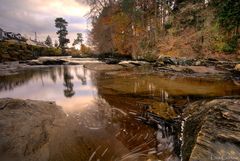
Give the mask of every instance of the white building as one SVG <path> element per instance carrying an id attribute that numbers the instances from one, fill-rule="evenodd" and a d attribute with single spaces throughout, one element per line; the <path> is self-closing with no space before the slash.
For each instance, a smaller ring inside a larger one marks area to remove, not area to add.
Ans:
<path id="1" fill-rule="evenodd" d="M 21 34 L 17 33 L 19 34 L 16 34 L 12 32 L 7 32 L 0 28 L 0 40 L 13 40 L 24 41 L 24 39 Z"/>
<path id="2" fill-rule="evenodd" d="M 1 27 L 0 29 L 0 41 L 4 39 L 5 35 L 5 33 Z"/>

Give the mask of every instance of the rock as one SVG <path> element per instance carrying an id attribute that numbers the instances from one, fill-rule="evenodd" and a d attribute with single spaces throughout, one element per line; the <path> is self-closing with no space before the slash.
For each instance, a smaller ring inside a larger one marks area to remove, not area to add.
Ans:
<path id="1" fill-rule="evenodd" d="M 69 62 L 70 58 L 70 57 L 63 56 L 61 57 L 41 57 L 36 60 L 31 60 L 26 63 L 29 65 L 63 65 L 68 62 Z"/>
<path id="2" fill-rule="evenodd" d="M 214 58 L 208 58 L 206 59 L 212 62 L 217 62 L 218 60 Z"/>
<path id="3" fill-rule="evenodd" d="M 199 66 L 177 66 L 171 65 L 170 68 L 175 71 L 188 73 L 192 74 L 190 73 L 206 73 L 213 74 L 222 73 L 222 72 L 215 69 L 215 67 L 211 67 Z"/>
<path id="4" fill-rule="evenodd" d="M 33 60 L 27 61 L 27 64 L 30 65 L 62 65 L 66 63 L 66 61 L 65 60 L 55 59 L 51 59 L 47 60 Z"/>
<path id="5" fill-rule="evenodd" d="M 129 68 L 136 67 L 136 65 L 132 64 L 127 61 L 123 61 L 118 64 L 124 67 Z"/>
<path id="6" fill-rule="evenodd" d="M 178 65 L 186 66 L 190 66 L 194 65 L 194 60 L 191 59 L 181 58 L 179 59 L 178 60 Z"/>
<path id="7" fill-rule="evenodd" d="M 165 63 L 163 64 L 171 65 L 175 65 L 177 63 L 173 61 L 174 60 L 169 57 L 164 57 L 162 61 Z"/>
<path id="8" fill-rule="evenodd" d="M 157 60 L 157 62 L 162 62 L 166 65 L 176 65 L 177 63 L 175 58 L 167 57 L 163 56 L 159 56 Z"/>
<path id="9" fill-rule="evenodd" d="M 236 69 L 234 70 L 240 72 L 240 64 L 237 64 L 234 69 Z"/>
<path id="10" fill-rule="evenodd" d="M 228 158 L 228 160 L 240 160 L 240 143 L 240 99 L 219 99 L 218 100 L 206 101 L 198 101 L 189 105 L 184 111 L 183 115 L 186 121 L 185 121 L 183 129 L 183 139 L 182 152 L 183 160 L 195 161 L 197 160 L 201 161 L 210 160 L 219 160 L 219 158 Z"/>
<path id="11" fill-rule="evenodd" d="M 38 60 L 31 60 L 26 62 L 28 63 L 26 64 L 31 65 L 43 65 L 43 63 Z"/>
<path id="12" fill-rule="evenodd" d="M 55 60 L 47 60 L 42 62 L 43 65 L 62 65 L 67 62 L 64 60 L 57 59 Z"/>
<path id="13" fill-rule="evenodd" d="M 0 99 L 0 161 L 9 161 L 7 160 L 15 161 L 22 160 L 20 161 L 47 160 L 47 151 L 49 151 L 49 142 L 54 136 L 52 135 L 54 131 L 56 131 L 63 122 L 62 121 L 66 116 L 60 108 L 59 106 L 52 102 L 35 101 L 29 100 L 7 99 Z"/>
<path id="14" fill-rule="evenodd" d="M 120 65 L 128 67 L 139 66 L 151 64 L 149 62 L 143 61 L 122 61 L 118 64 Z"/>
<path id="15" fill-rule="evenodd" d="M 201 65 L 201 61 L 199 60 L 195 62 L 195 66 L 200 66 Z"/>
<path id="16" fill-rule="evenodd" d="M 164 62 L 162 61 L 158 61 L 154 63 L 153 66 L 154 67 L 161 67 L 165 66 Z"/>
<path id="17" fill-rule="evenodd" d="M 121 61 L 119 59 L 109 58 L 107 58 L 103 61 L 107 64 L 117 64 Z"/>

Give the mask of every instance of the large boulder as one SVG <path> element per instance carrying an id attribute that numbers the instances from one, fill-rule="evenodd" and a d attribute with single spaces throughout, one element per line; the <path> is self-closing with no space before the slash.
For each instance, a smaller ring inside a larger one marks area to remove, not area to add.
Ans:
<path id="1" fill-rule="evenodd" d="M 53 133 L 57 132 L 60 127 L 64 122 L 65 115 L 59 106 L 52 102 L 35 101 L 29 100 L 7 99 L 0 99 L 0 161 L 39 161 L 48 160 L 49 154 L 49 143 L 54 137 Z"/>
<path id="2" fill-rule="evenodd" d="M 199 161 L 222 160 L 240 160 L 240 110 L 240 99 L 216 99 L 218 100 L 206 101 L 199 101 L 192 104 L 184 110 L 183 116 L 184 116 L 186 121 L 184 123 L 182 153 L 184 161 Z"/>

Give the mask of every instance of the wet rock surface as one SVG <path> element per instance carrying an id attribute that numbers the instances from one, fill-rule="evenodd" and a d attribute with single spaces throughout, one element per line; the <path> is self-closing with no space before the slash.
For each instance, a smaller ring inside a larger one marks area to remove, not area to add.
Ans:
<path id="1" fill-rule="evenodd" d="M 239 100 L 233 99 L 224 99 L 201 101 L 193 103 L 188 106 L 188 104 L 194 101 L 205 98 L 220 98 L 230 96 L 239 96 L 238 74 L 234 68 L 236 63 L 222 62 L 215 60 L 196 60 L 177 62 L 175 61 L 181 61 L 170 58 L 160 62 L 160 66 L 155 66 L 158 72 L 152 71 L 152 64 L 142 61 L 123 61 L 117 64 L 108 64 L 101 62 L 96 62 L 92 59 L 82 61 L 82 59 L 69 59 L 63 65 L 71 65 L 84 64 L 83 73 L 86 73 L 85 68 L 95 70 L 96 73 L 100 71 L 107 71 L 95 80 L 98 88 L 98 93 L 110 104 L 122 115 L 126 113 L 135 120 L 140 121 L 130 127 L 129 120 L 123 121 L 123 131 L 119 134 L 117 129 L 113 134 L 105 134 L 104 130 L 100 131 L 96 134 L 96 126 L 84 126 L 89 124 L 89 118 L 95 119 L 99 113 L 98 109 L 96 112 L 87 111 L 81 115 L 77 115 L 77 119 L 84 125 L 79 125 L 75 122 L 61 129 L 62 118 L 66 116 L 57 107 L 54 103 L 49 102 L 16 100 L 10 99 L 0 99 L 0 160 L 41 160 L 77 160 L 75 159 L 85 160 L 94 156 L 96 159 L 104 153 L 106 149 L 110 153 L 110 147 L 116 146 L 109 155 L 102 157 L 106 160 L 115 155 L 122 157 L 130 151 L 126 147 L 139 143 L 140 146 L 142 143 L 140 138 L 143 136 L 153 135 L 151 139 L 157 134 L 159 145 L 156 151 L 151 150 L 153 144 L 148 145 L 142 149 L 151 147 L 148 153 L 157 153 L 163 160 L 169 157 L 180 143 L 172 144 L 179 136 L 178 130 L 171 130 L 173 122 L 184 109 L 183 115 L 186 120 L 185 122 L 183 139 L 184 143 L 182 149 L 183 160 L 221 160 L 225 159 L 234 160 L 240 160 L 236 154 L 239 154 L 240 119 Z M 12 76 L 15 72 L 19 72 L 26 69 L 44 67 L 44 65 L 38 64 L 34 66 L 19 63 L 9 65 L 8 63 L 1 66 L 5 68 L 0 69 L 0 75 L 11 75 L 9 78 L 1 77 L 0 89 L 12 89 L 16 86 L 20 86 L 28 81 L 23 81 L 28 75 L 22 73 L 22 79 L 17 78 L 17 74 Z M 70 87 L 73 87 L 71 83 L 72 78 L 67 71 L 67 66 L 57 66 L 64 68 L 57 73 L 64 73 L 63 77 Z M 225 79 L 216 74 L 221 74 L 226 77 L 233 70 L 236 75 L 233 84 L 231 79 Z M 147 111 L 140 115 L 136 113 L 138 106 L 141 107 L 148 107 Z M 51 79 L 56 81 L 56 74 L 53 69 L 49 67 L 47 71 L 51 74 Z M 148 131 L 141 129 L 143 127 L 147 129 L 150 123 L 158 130 L 155 134 L 152 129 Z M 75 71 L 79 80 L 86 85 L 86 79 L 78 74 L 77 65 Z M 131 131 L 133 139 L 125 135 L 126 131 Z M 46 75 L 45 70 L 40 70 L 38 76 Z M 138 125 L 141 126 L 139 134 L 135 129 Z M 177 112 L 175 104 L 180 104 L 178 108 L 180 112 Z M 149 65 L 151 70 L 145 69 L 145 65 Z M 100 119 L 96 121 L 96 125 L 104 119 Z M 31 76 L 31 72 L 27 71 L 30 80 Z M 141 124 L 142 122 L 146 123 L 147 128 Z M 117 136 L 118 140 L 114 137 L 110 140 L 111 136 Z M 105 148 L 105 140 L 109 140 Z M 172 103 L 177 101 L 179 97 L 179 103 Z M 95 145 L 92 147 L 85 148 L 90 145 Z M 123 151 L 118 151 L 121 146 Z M 96 151 L 102 151 L 98 155 Z M 126 145 L 121 145 L 123 141 Z M 48 150 L 50 145 L 52 150 Z M 99 144 L 104 146 L 99 148 Z M 106 107 L 105 102 L 102 106 Z M 171 135 L 164 137 L 169 133 Z M 79 99 L 75 99 L 80 103 Z M 129 128 L 125 127 L 129 124 Z M 102 139 L 98 139 L 100 135 Z M 137 138 L 135 133 L 138 133 Z"/>
<path id="2" fill-rule="evenodd" d="M 183 115 L 186 120 L 184 124 L 183 139 L 182 153 L 184 161 L 195 161 L 224 160 L 231 160 L 235 161 L 240 160 L 240 143 L 240 99 L 215 99 L 217 100 L 205 101 L 199 101 L 192 104 L 185 109 Z"/>
<path id="3" fill-rule="evenodd" d="M 4 99 L 0 99 L 0 129 L 1 127 L 0 136 L 0 161 L 15 161 L 36 160 L 34 161 L 43 160 L 48 160 L 49 154 L 49 143 L 53 136 L 54 131 L 63 123 L 62 120 L 65 116 L 59 106 L 52 102 L 47 102 L 27 100 L 23 100 L 3 98 Z"/>
<path id="4" fill-rule="evenodd" d="M 238 65 L 240 63 L 237 61 L 225 61 L 213 59 L 192 59 L 182 58 L 166 57 L 162 56 L 157 59 L 157 60 L 153 65 L 157 71 L 168 71 L 185 73 L 190 74 L 198 73 L 202 74 L 206 73 L 211 74 L 220 74 L 225 73 L 223 74 L 231 73 L 235 73 L 239 71 L 240 69 Z"/>
<path id="5" fill-rule="evenodd" d="M 240 64 L 237 64 L 234 69 L 239 72 L 240 72 Z"/>

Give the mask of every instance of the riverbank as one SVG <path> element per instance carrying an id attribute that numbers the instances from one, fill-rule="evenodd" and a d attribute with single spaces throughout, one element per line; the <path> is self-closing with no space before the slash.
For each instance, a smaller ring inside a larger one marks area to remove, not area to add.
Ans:
<path id="1" fill-rule="evenodd" d="M 191 160 L 210 160 L 213 158 L 227 157 L 233 159 L 239 159 L 237 155 L 240 149 L 238 145 L 240 141 L 239 135 L 240 131 L 239 127 L 239 97 L 238 93 L 239 89 L 238 81 L 239 75 L 237 67 L 238 62 L 233 62 L 210 60 L 173 60 L 167 57 L 159 59 L 159 61 L 153 63 L 142 61 L 121 61 L 116 63 L 104 62 L 94 59 L 76 59 L 68 57 L 51 57 L 53 58 L 44 57 L 34 61 L 4 63 L 0 65 L 0 75 L 5 77 L 15 75 L 21 75 L 21 72 L 29 73 L 29 70 L 42 69 L 50 70 L 51 79 L 55 84 L 57 80 L 57 75 L 61 74 L 65 82 L 61 82 L 70 94 L 74 94 L 74 76 L 81 82 L 83 90 L 97 88 L 97 92 L 101 100 L 94 100 L 98 103 L 91 106 L 97 107 L 102 104 L 106 107 L 106 101 L 108 106 L 114 107 L 124 118 L 132 117 L 145 124 L 165 133 L 163 128 L 167 128 L 168 133 L 174 133 L 174 146 L 181 144 L 181 153 L 184 161 Z M 0 119 L 0 127 L 4 129 L 0 133 L 2 140 L 0 140 L 3 157 L 8 157 L 4 154 L 15 154 L 24 159 L 33 160 L 39 158 L 43 160 L 47 158 L 50 150 L 60 144 L 57 140 L 49 144 L 56 134 L 59 140 L 62 140 L 62 136 L 58 135 L 59 130 L 52 135 L 52 130 L 48 131 L 48 129 L 58 129 L 58 126 L 62 128 L 61 134 L 65 134 L 66 144 L 68 144 L 66 125 L 63 125 L 67 118 L 59 106 L 52 102 L 47 102 L 27 100 L 9 99 L 4 98 L 0 100 Z M 98 74 L 94 79 L 95 87 L 83 87 L 87 82 L 85 68 Z M 11 77 L 2 80 L 6 82 L 9 78 L 13 82 L 8 86 L 12 91 L 15 86 L 21 86 L 26 78 L 26 75 L 18 81 L 14 82 Z M 75 125 L 71 127 L 71 136 L 77 140 L 76 131 L 81 135 L 81 131 L 74 130 L 79 126 Z M 168 150 L 172 148 L 172 143 L 166 144 L 172 140 L 167 138 L 165 143 L 167 147 L 159 145 L 163 149 Z M 84 156 L 74 152 L 76 156 L 86 158 L 93 154 L 89 151 L 85 151 Z M 95 115 L 100 113 L 90 111 L 86 114 L 95 120 Z M 40 73 L 39 77 L 35 77 L 33 80 L 42 79 L 48 74 Z M 122 136 L 127 138 L 124 143 L 127 145 L 130 138 L 126 137 L 123 130 Z M 23 130 L 20 135 L 17 129 L 23 125 Z M 169 132 L 169 127 L 175 126 L 175 122 L 178 127 L 174 127 L 174 130 Z M 53 123 L 55 119 L 61 121 L 60 125 Z M 70 155 L 72 150 L 69 146 L 66 153 Z M 97 123 L 91 124 L 90 127 L 95 129 Z M 79 121 L 85 121 L 89 124 L 88 118 L 84 116 L 84 120 Z M 30 131 L 34 131 L 34 139 L 30 135 Z M 84 101 L 72 99 L 74 103 Z M 44 85 L 43 79 L 41 84 L 49 88 L 49 84 Z M 58 67 L 62 67 L 55 70 L 49 67 Z M 84 65 L 83 71 L 78 70 L 80 64 L 81 69 Z M 164 155 L 157 151 L 160 157 L 164 157 Z M 72 66 L 73 70 L 67 69 L 68 66 Z M 27 83 L 31 84 L 29 80 L 34 77 L 29 77 Z M 12 129 L 15 129 L 11 133 L 5 134 Z M 15 146 L 21 144 L 16 151 Z M 141 113 L 142 110 L 147 110 L 147 112 Z M 84 149 L 81 145 L 77 148 Z M 91 144 L 86 142 L 86 146 Z M 97 150 L 99 145 L 95 145 Z M 231 151 L 235 154 L 230 155 Z M 70 74 L 76 73 L 76 76 Z M 58 152 L 53 152 L 59 155 Z M 29 116 L 33 122 L 30 121 Z M 91 135 L 95 138 L 94 134 Z"/>
<path id="2" fill-rule="evenodd" d="M 61 53 L 60 49 L 54 48 L 45 47 L 41 46 L 30 45 L 23 42 L 11 40 L 7 40 L 9 41 L 0 41 L 0 62 L 13 61 L 23 61 L 33 59 L 35 59 L 41 56 L 45 56 L 49 55 L 54 56 L 60 56 L 61 54 Z"/>
<path id="3" fill-rule="evenodd" d="M 221 61 L 214 59 L 185 59 L 166 57 L 159 57 L 157 61 L 152 62 L 142 61 L 111 59 L 107 58 L 106 59 L 86 58 L 73 58 L 69 56 L 62 57 L 41 57 L 35 60 L 21 61 L 10 62 L 0 63 L 0 75 L 5 76 L 3 75 L 8 75 L 16 73 L 32 68 L 56 65 L 82 65 L 86 68 L 91 70 L 100 71 L 117 71 L 119 70 L 135 68 L 147 66 L 152 68 L 156 73 L 170 73 L 180 75 L 182 74 L 188 76 L 194 76 L 203 77 L 207 75 L 215 75 L 223 78 L 227 78 L 235 80 L 238 84 L 240 69 L 240 61 Z"/>

